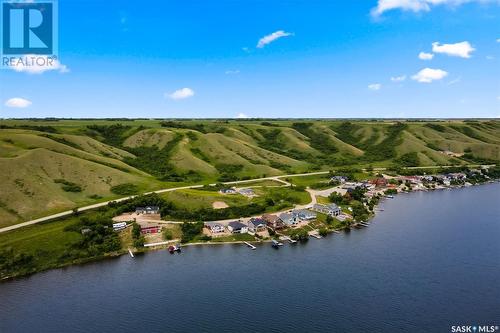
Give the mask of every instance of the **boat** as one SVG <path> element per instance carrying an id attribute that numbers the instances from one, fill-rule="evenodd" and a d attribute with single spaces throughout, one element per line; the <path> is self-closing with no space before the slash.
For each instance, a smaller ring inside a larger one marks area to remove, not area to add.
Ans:
<path id="1" fill-rule="evenodd" d="M 283 243 L 280 242 L 275 240 L 272 240 L 272 246 L 276 248 L 280 247 L 278 246 L 283 246 Z"/>
<path id="2" fill-rule="evenodd" d="M 385 197 L 392 199 L 395 197 L 392 195 L 388 195 Z"/>
<path id="3" fill-rule="evenodd" d="M 181 248 L 180 244 L 176 244 L 178 245 L 171 245 L 168 247 L 168 251 L 172 254 L 175 252 L 181 252 Z"/>

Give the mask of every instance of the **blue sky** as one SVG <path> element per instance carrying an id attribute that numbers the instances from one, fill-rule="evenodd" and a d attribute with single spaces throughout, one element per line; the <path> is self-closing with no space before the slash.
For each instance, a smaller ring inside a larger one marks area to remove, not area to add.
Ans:
<path id="1" fill-rule="evenodd" d="M 500 117 L 500 2 L 496 0 L 393 0 L 325 1 L 129 1 L 61 0 L 59 4 L 59 65 L 38 73 L 9 70 L 0 70 L 0 117 L 149 117 L 153 118 L 264 117 Z"/>

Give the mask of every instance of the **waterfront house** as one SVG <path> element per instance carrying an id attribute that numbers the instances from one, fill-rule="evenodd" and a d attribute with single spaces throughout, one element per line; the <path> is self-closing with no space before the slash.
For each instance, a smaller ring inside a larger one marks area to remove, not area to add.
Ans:
<path id="1" fill-rule="evenodd" d="M 343 176 L 334 176 L 330 178 L 330 182 L 332 183 L 333 182 L 345 183 L 348 180 L 347 177 Z"/>
<path id="2" fill-rule="evenodd" d="M 386 179 L 382 177 L 378 177 L 378 178 L 373 179 L 369 182 L 372 184 L 376 187 L 386 187 L 387 185 L 387 181 Z"/>
<path id="3" fill-rule="evenodd" d="M 283 213 L 279 215 L 279 218 L 285 225 L 290 226 L 298 224 L 299 220 L 297 217 L 292 214 L 288 213 Z"/>
<path id="4" fill-rule="evenodd" d="M 248 231 L 248 226 L 243 223 L 240 221 L 233 221 L 228 223 L 228 230 L 232 233 L 247 233 Z"/>
<path id="5" fill-rule="evenodd" d="M 341 209 L 335 204 L 334 203 L 326 205 L 322 204 L 316 204 L 313 206 L 313 210 L 318 212 L 332 216 L 337 216 L 341 214 Z"/>
<path id="6" fill-rule="evenodd" d="M 285 226 L 283 222 L 278 216 L 270 214 L 264 214 L 262 217 L 262 219 L 266 222 L 267 226 L 274 230 L 282 229 Z"/>
<path id="7" fill-rule="evenodd" d="M 118 223 L 113 223 L 113 230 L 116 231 L 121 230 L 125 228 L 126 228 L 127 224 L 126 222 L 120 222 Z"/>
<path id="8" fill-rule="evenodd" d="M 235 188 L 234 187 L 232 188 L 223 188 L 219 190 L 219 193 L 224 194 L 235 194 L 236 192 Z"/>
<path id="9" fill-rule="evenodd" d="M 242 188 L 244 189 L 239 189 L 238 192 L 239 193 L 242 195 L 250 197 L 250 196 L 254 196 L 255 194 L 253 190 L 249 188 Z"/>
<path id="10" fill-rule="evenodd" d="M 204 226 L 213 234 L 219 233 L 223 233 L 225 230 L 224 226 L 222 224 L 214 222 L 205 222 Z"/>
<path id="11" fill-rule="evenodd" d="M 141 233 L 144 234 L 150 234 L 159 233 L 161 231 L 161 227 L 159 226 L 148 226 L 146 227 L 141 227 Z"/>
<path id="12" fill-rule="evenodd" d="M 314 220 L 317 218 L 317 214 L 316 213 L 309 210 L 303 209 L 299 209 L 301 210 L 294 210 L 292 211 L 292 215 L 293 215 L 302 221 L 307 221 Z"/>
<path id="13" fill-rule="evenodd" d="M 160 208 L 157 206 L 147 206 L 145 207 L 136 207 L 136 214 L 159 214 L 160 212 Z"/>
<path id="14" fill-rule="evenodd" d="M 260 218 L 251 218 L 248 223 L 248 231 L 254 233 L 267 230 L 266 229 L 266 222 L 264 219 Z"/>

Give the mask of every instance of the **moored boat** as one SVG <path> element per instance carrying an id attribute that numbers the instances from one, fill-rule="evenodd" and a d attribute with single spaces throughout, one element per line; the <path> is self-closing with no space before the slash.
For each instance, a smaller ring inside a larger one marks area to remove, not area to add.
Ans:
<path id="1" fill-rule="evenodd" d="M 283 246 L 283 243 L 280 242 L 276 240 L 272 240 L 272 246 L 276 248 L 281 247 L 279 246 Z"/>

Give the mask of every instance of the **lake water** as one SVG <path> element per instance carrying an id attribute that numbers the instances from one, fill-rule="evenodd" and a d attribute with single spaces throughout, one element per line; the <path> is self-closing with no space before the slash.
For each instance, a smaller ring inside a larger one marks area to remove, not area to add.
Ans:
<path id="1" fill-rule="evenodd" d="M 450 332 L 452 325 L 500 325 L 500 183 L 481 186 L 447 191 L 404 194 L 383 203 L 380 207 L 386 209 L 377 215 L 370 227 L 345 234 L 334 234 L 320 240 L 312 239 L 305 244 L 288 245 L 276 250 L 268 244 L 258 246 L 255 252 L 242 245 L 230 245 L 186 247 L 180 255 L 171 255 L 163 250 L 132 259 L 127 255 L 117 259 L 45 272 L 27 278 L 0 284 L 0 332 L 291 332 Z"/>

